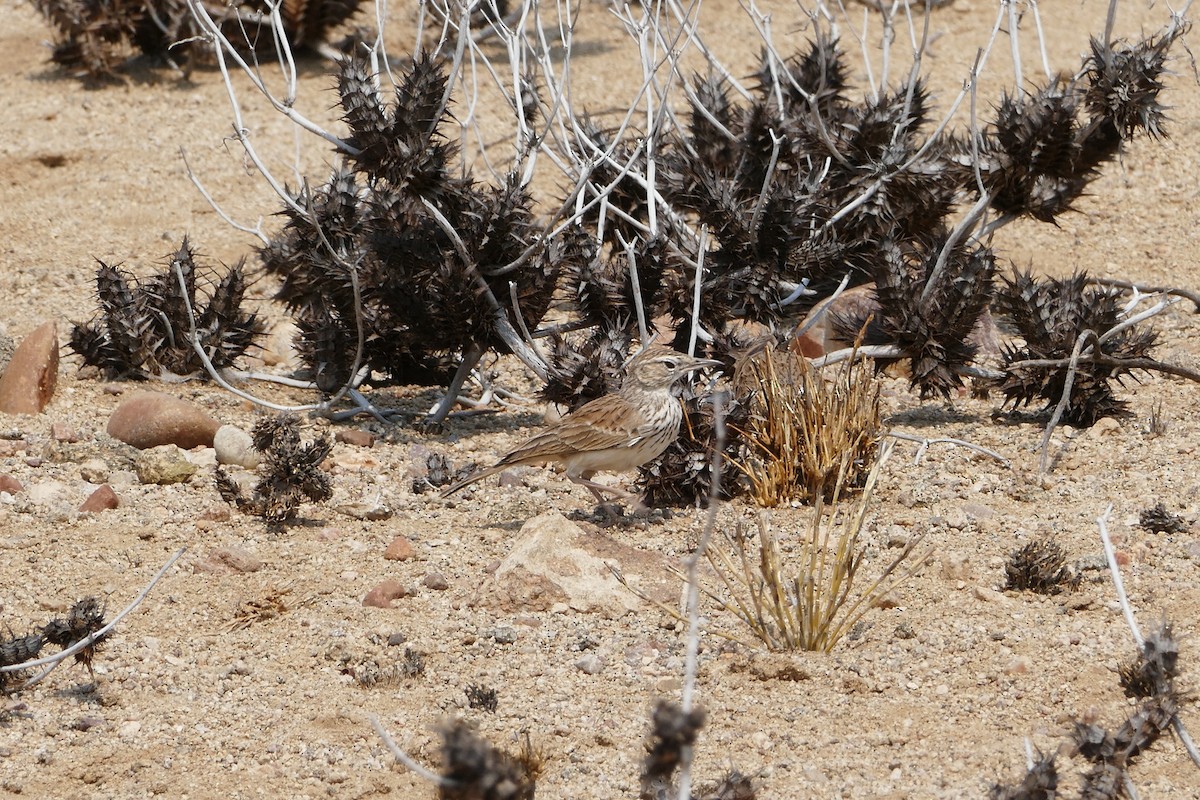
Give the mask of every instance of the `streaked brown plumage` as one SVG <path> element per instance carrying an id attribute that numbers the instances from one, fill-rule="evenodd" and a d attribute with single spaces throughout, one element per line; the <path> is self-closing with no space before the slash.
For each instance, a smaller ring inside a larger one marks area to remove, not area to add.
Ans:
<path id="1" fill-rule="evenodd" d="M 684 410 L 672 390 L 679 380 L 692 371 L 720 363 L 712 360 L 695 358 L 663 346 L 650 346 L 627 363 L 621 388 L 618 392 L 595 399 L 548 427 L 505 455 L 494 465 L 478 472 L 441 492 L 446 497 L 474 482 L 513 466 L 554 462 L 563 466 L 569 479 L 588 488 L 599 501 L 603 501 L 601 491 L 620 496 L 618 490 L 589 480 L 596 471 L 625 471 L 638 467 L 662 453 L 678 436 Z"/>

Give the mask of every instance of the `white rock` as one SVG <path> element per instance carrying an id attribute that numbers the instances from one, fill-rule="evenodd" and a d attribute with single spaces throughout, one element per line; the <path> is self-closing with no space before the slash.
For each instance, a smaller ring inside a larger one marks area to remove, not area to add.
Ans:
<path id="1" fill-rule="evenodd" d="M 261 454 L 254 449 L 251 436 L 237 426 L 225 424 L 216 431 L 213 442 L 217 463 L 240 466 L 251 470 L 256 469 L 261 460 Z"/>

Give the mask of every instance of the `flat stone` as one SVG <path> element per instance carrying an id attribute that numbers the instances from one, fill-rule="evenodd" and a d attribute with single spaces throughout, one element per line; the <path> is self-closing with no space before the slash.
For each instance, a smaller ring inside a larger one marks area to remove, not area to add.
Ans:
<path id="1" fill-rule="evenodd" d="M 0 473 L 0 491 L 15 494 L 24 491 L 24 487 L 22 483 L 14 477 L 6 473 Z"/>
<path id="2" fill-rule="evenodd" d="M 47 322 L 28 335 L 16 349 L 0 378 L 0 413 L 17 414 L 39 414 L 52 398 L 56 388 L 59 353 L 56 322 Z"/>
<path id="3" fill-rule="evenodd" d="M 392 601 L 410 594 L 409 590 L 404 587 L 397 579 L 387 579 L 368 591 L 361 604 L 368 607 L 393 608 Z"/>
<path id="4" fill-rule="evenodd" d="M 352 429 L 339 430 L 335 435 L 335 441 L 340 442 L 359 447 L 370 448 L 374 446 L 375 438 L 370 432 L 360 429 Z"/>
<path id="5" fill-rule="evenodd" d="M 449 583 L 443 574 L 435 571 L 431 571 L 424 576 L 422 583 L 425 587 L 437 591 L 443 591 L 449 588 Z"/>
<path id="6" fill-rule="evenodd" d="M 77 430 L 72 426 L 66 423 L 56 422 L 51 425 L 50 431 L 51 436 L 55 441 L 63 443 L 76 443 L 80 441 L 80 436 Z"/>
<path id="7" fill-rule="evenodd" d="M 105 483 L 92 492 L 80 507 L 80 511 L 86 513 L 94 513 L 117 508 L 120 503 L 119 498 L 110 485 Z"/>
<path id="8" fill-rule="evenodd" d="M 142 450 L 171 443 L 185 450 L 199 446 L 211 447 L 220 423 L 194 403 L 159 392 L 139 392 L 122 402 L 112 414 L 107 425 L 107 431 L 112 437 Z"/>
<path id="9" fill-rule="evenodd" d="M 107 482 L 110 474 L 110 467 L 104 460 L 97 458 L 87 460 L 80 464 L 80 475 L 82 479 L 90 483 L 99 484 Z"/>
<path id="10" fill-rule="evenodd" d="M 229 546 L 216 549 L 207 554 L 204 558 L 193 561 L 192 565 L 193 571 L 198 573 L 227 574 L 256 572 L 264 566 L 263 562 L 247 550 L 234 546 Z"/>
<path id="11" fill-rule="evenodd" d="M 476 602 L 506 614 L 570 609 L 579 612 L 600 614 L 608 618 L 617 618 L 644 608 L 644 602 L 615 578 L 613 569 L 618 569 L 629 583 L 647 596 L 667 604 L 677 603 L 680 587 L 665 558 L 660 555 L 639 550 L 612 539 L 591 526 L 586 530 L 556 512 L 549 512 L 527 521 L 516 537 L 511 552 L 481 587 Z"/>

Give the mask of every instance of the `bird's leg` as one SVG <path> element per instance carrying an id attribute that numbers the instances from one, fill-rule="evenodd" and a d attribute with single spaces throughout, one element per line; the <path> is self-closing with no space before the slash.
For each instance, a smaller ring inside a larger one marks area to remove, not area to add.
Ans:
<path id="1" fill-rule="evenodd" d="M 467 378 L 483 356 L 484 348 L 473 342 L 464 350 L 460 364 L 442 399 L 436 407 L 430 412 L 422 423 L 423 427 L 434 429 L 439 428 L 446 418 L 457 401 L 458 396 Z"/>

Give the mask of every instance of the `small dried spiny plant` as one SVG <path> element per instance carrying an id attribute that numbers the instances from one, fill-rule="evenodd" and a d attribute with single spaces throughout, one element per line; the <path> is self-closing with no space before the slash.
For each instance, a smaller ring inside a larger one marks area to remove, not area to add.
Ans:
<path id="1" fill-rule="evenodd" d="M 496 690 L 490 687 L 472 684 L 465 691 L 469 708 L 480 709 L 489 713 L 495 713 L 498 708 L 498 695 Z"/>
<path id="2" fill-rule="evenodd" d="M 1135 761 L 1171 727 L 1183 697 L 1174 684 L 1179 673 L 1178 648 L 1170 623 L 1164 623 L 1159 629 L 1147 636 L 1138 654 L 1130 661 L 1118 667 L 1117 674 L 1125 695 L 1137 701 L 1126 718 L 1115 730 L 1093 721 L 1075 721 L 1069 736 L 1068 751 L 1072 758 L 1080 758 L 1088 765 L 1083 774 L 1079 797 L 1083 800 L 1123 800 L 1131 796 L 1129 789 L 1132 785 L 1128 771 Z M 1018 785 L 995 785 L 989 795 L 994 800 L 1053 800 L 1059 779 L 1052 755 L 1040 757 Z"/>
<path id="3" fill-rule="evenodd" d="M 1117 398 L 1112 384 L 1121 384 L 1136 369 L 1152 368 L 1151 351 L 1158 338 L 1154 332 L 1135 326 L 1121 328 L 1115 335 L 1108 333 L 1121 322 L 1121 304 L 1118 290 L 1088 285 L 1087 275 L 1081 272 L 1065 279 L 1036 279 L 1029 272 L 1018 272 L 1011 278 L 1005 278 L 997 296 L 997 311 L 1012 324 L 1024 342 L 1005 346 L 1002 353 L 1004 377 L 997 386 L 1015 408 L 1041 399 L 1048 410 L 1060 402 L 1071 376 L 1070 390 L 1062 417 L 1064 423 L 1087 428 L 1105 416 L 1124 417 L 1130 414 L 1127 403 Z M 1086 357 L 1079 357 L 1073 369 L 1069 362 L 1077 349 L 1090 351 Z M 1046 360 L 1059 363 L 1053 367 L 1022 362 Z"/>
<path id="4" fill-rule="evenodd" d="M 771 507 L 797 500 L 808 502 L 831 499 L 837 490 L 844 494 L 863 484 L 876 459 L 883 432 L 880 419 L 879 384 L 868 367 L 855 366 L 849 360 L 836 370 L 816 370 L 802 357 L 768 347 L 742 365 L 745 375 L 735 375 L 735 381 L 750 388 L 749 421 L 740 431 L 748 453 L 739 465 L 750 481 L 752 498 L 761 506 Z"/>
<path id="5" fill-rule="evenodd" d="M 749 395 L 734 396 L 727 392 L 702 391 L 698 393 L 686 389 L 683 399 L 685 414 L 679 437 L 659 457 L 640 467 L 636 484 L 646 504 L 652 507 L 687 507 L 706 506 L 713 499 L 714 455 L 721 437 L 724 464 L 737 463 L 745 457 L 746 443 L 739 431 L 744 430 L 749 421 L 751 403 Z M 748 484 L 736 470 L 726 469 L 721 473 L 719 499 L 729 500 L 744 494 Z M 718 437 L 716 413 L 718 402 L 724 436 Z"/>
<path id="6" fill-rule="evenodd" d="M 263 336 L 265 324 L 256 314 L 246 312 L 242 307 L 247 286 L 242 262 L 232 265 L 212 286 L 204 300 L 197 294 L 198 274 L 194 249 L 186 236 L 178 250 L 169 259 L 165 272 L 138 280 L 117 266 L 100 261 L 96 279 L 99 313 L 92 321 L 74 325 L 68 344 L 86 365 L 98 368 L 106 378 L 141 379 L 176 376 L 209 377 L 206 368 L 192 345 L 196 340 L 216 370 L 232 367 Z"/>
<path id="7" fill-rule="evenodd" d="M 441 775 L 445 780 L 439 783 L 438 796 L 441 800 L 534 800 L 537 781 L 544 766 L 544 757 L 533 748 L 530 738 L 526 737 L 520 750 L 515 753 L 507 752 L 493 746 L 460 719 L 444 725 L 441 730 L 443 767 Z"/>
<path id="8" fill-rule="evenodd" d="M 1077 588 L 1081 579 L 1067 564 L 1066 554 L 1062 547 L 1051 539 L 1036 539 L 1013 552 L 1005 566 L 1005 588 L 1018 591 L 1031 591 L 1042 594 L 1054 595 Z"/>
<path id="9" fill-rule="evenodd" d="M 1142 510 L 1139 514 L 1139 526 L 1155 533 L 1177 534 L 1187 530 L 1191 527 L 1183 517 L 1168 510 L 1163 502 L 1159 500 L 1154 507 Z"/>
<path id="10" fill-rule="evenodd" d="M 104 617 L 104 603 L 94 596 L 87 596 L 73 604 L 65 617 L 53 618 L 36 630 L 24 635 L 0 635 L 0 667 L 13 667 L 38 658 L 47 643 L 64 650 L 74 645 L 102 629 L 106 623 Z M 23 683 L 22 670 L 0 672 L 0 693 L 18 691 Z M 90 645 L 74 654 L 75 662 L 82 664 L 91 672 L 96 651 L 108 634 L 93 641 Z"/>
<path id="11" fill-rule="evenodd" d="M 306 443 L 301 438 L 299 417 L 293 414 L 281 414 L 262 418 L 252 430 L 253 447 L 264 455 L 258 471 L 260 476 L 250 497 L 245 496 L 236 482 L 221 468 L 217 469 L 215 478 L 218 491 L 225 501 L 235 505 L 244 512 L 259 516 L 270 522 L 281 523 L 294 519 L 303 502 L 321 503 L 333 496 L 329 477 L 320 467 L 332 447 L 332 440 L 325 433 Z"/>
<path id="12" fill-rule="evenodd" d="M 995 784 L 989 789 L 988 800 L 1055 800 L 1058 796 L 1057 792 L 1059 780 L 1055 752 L 1045 754 L 1038 753 L 1020 782 L 1014 785 Z"/>
<path id="13" fill-rule="evenodd" d="M 639 800 L 661 800 L 675 796 L 674 777 L 676 772 L 683 763 L 691 763 L 696 742 L 705 721 L 705 712 L 698 708 L 687 710 L 672 702 L 660 701 L 653 710 L 651 734 L 646 746 L 647 753 L 643 763 Z"/>

